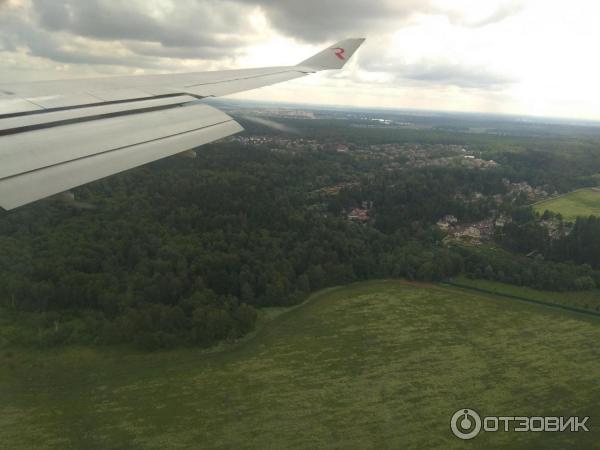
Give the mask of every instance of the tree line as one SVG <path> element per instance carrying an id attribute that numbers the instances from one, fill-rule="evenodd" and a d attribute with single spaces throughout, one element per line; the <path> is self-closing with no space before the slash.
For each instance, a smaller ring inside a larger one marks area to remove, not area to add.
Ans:
<path id="1" fill-rule="evenodd" d="M 10 330 L 3 338 L 16 343 L 43 345 L 70 343 L 130 343 L 148 349 L 187 345 L 210 346 L 217 342 L 241 337 L 254 329 L 261 307 L 295 305 L 317 289 L 355 281 L 389 277 L 434 281 L 464 273 L 547 289 L 564 290 L 600 283 L 599 273 L 586 266 L 475 253 L 461 248 L 446 248 L 441 242 L 443 235 L 433 223 L 447 212 L 474 219 L 483 218 L 494 205 L 482 201 L 468 204 L 457 199 L 456 193 L 496 192 L 501 188 L 502 173 L 488 174 L 460 169 L 420 169 L 406 177 L 381 173 L 371 177 L 360 164 L 345 155 L 307 153 L 294 155 L 276 154 L 264 149 L 226 142 L 204 147 L 195 161 L 171 158 L 78 189 L 78 200 L 89 207 L 79 208 L 55 202 L 41 202 L 0 216 L 0 300 L 7 311 L 22 316 L 29 326 Z M 343 212 L 365 200 L 374 201 L 370 224 L 349 222 Z M 320 193 L 322 188 L 350 180 L 359 180 L 359 187 L 343 190 L 338 197 Z"/>

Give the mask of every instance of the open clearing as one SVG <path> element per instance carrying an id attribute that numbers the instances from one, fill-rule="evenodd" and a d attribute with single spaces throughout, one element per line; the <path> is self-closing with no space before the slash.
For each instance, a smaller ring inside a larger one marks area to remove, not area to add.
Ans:
<path id="1" fill-rule="evenodd" d="M 316 293 L 306 304 L 281 314 L 264 325 L 255 337 L 223 351 L 209 353 L 191 349 L 147 354 L 121 349 L 66 349 L 49 352 L 2 350 L 0 372 L 0 448 L 108 449 L 243 448 L 302 448 L 379 449 L 416 448 L 596 448 L 600 438 L 600 320 L 579 315 L 446 287 L 411 285 L 393 280 L 357 284 Z M 448 421 L 457 408 L 472 408 L 484 415 L 590 415 L 590 433 L 484 433 L 467 443 L 451 435 Z"/>
<path id="2" fill-rule="evenodd" d="M 572 192 L 553 199 L 545 200 L 534 205 L 534 209 L 541 214 L 546 210 L 561 214 L 566 221 L 574 221 L 579 216 L 587 217 L 591 215 L 600 216 L 600 188 L 590 188 L 588 189 L 583 189 Z"/>
<path id="3" fill-rule="evenodd" d="M 481 279 L 472 279 L 465 277 L 458 277 L 454 281 L 462 286 L 483 290 L 492 293 L 509 296 L 514 296 L 519 298 L 579 309 L 596 314 L 600 314 L 600 289 L 572 292 L 566 292 L 544 291 L 523 286 L 519 286 Z"/>

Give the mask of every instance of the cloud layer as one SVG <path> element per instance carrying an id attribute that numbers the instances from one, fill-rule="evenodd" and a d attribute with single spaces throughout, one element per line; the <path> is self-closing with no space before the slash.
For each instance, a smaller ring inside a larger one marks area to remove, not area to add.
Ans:
<path id="1" fill-rule="evenodd" d="M 267 26 L 284 36 L 310 43 L 318 43 L 347 36 L 380 34 L 400 29 L 416 15 L 431 14 L 445 15 L 451 20 L 471 25 L 458 11 L 443 9 L 432 0 L 303 0 L 176 0 L 37 0 L 0 0 L 3 48 L 10 50 L 21 48 L 36 56 L 45 57 L 61 63 L 78 63 L 131 65 L 144 64 L 144 57 L 179 59 L 220 59 L 238 55 L 260 37 L 250 18 L 261 13 Z M 516 9 L 513 1 L 507 6 L 499 6 L 491 16 L 484 18 L 474 25 L 488 24 L 504 18 Z M 113 52 L 105 45 L 106 41 L 114 44 Z M 134 58 L 133 63 L 124 60 L 125 54 Z"/>
<path id="2" fill-rule="evenodd" d="M 248 0 L 243 3 L 259 6 L 274 27 L 284 34 L 310 42 L 322 42 L 329 39 L 337 39 L 351 35 L 367 35 L 376 30 L 380 32 L 384 29 L 388 30 L 399 27 L 414 15 L 418 13 L 425 13 L 435 10 L 430 0 L 402 0 L 398 1 L 374 0 L 370 1 L 360 0 L 334 0 L 330 1 L 314 0 L 265 0 L 258 2 L 254 0 Z"/>
<path id="3" fill-rule="evenodd" d="M 275 91 L 261 91 L 266 95 L 289 100 L 326 101 L 335 103 L 360 102 L 370 105 L 396 103 L 408 107 L 476 109 L 499 111 L 538 111 L 580 107 L 579 102 L 585 100 L 589 111 L 600 110 L 600 98 L 596 104 L 590 91 L 600 73 L 600 68 L 589 55 L 594 53 L 593 45 L 600 37 L 594 18 L 600 14 L 600 7 L 584 0 L 573 0 L 573 6 L 565 10 L 560 3 L 533 0 L 326 0 L 0 0 L 0 82 L 9 81 L 118 73 L 169 72 L 233 68 L 295 63 L 336 40 L 348 37 L 367 37 L 367 43 L 345 71 L 323 75 L 315 81 L 296 81 Z M 323 89 L 311 94 L 312 84 L 319 84 Z"/>

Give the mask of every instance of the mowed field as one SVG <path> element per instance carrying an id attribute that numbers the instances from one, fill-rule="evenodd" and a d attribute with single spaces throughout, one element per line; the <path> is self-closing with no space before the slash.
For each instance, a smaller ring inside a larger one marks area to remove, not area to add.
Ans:
<path id="1" fill-rule="evenodd" d="M 579 216 L 587 217 L 591 215 L 600 216 L 600 188 L 591 188 L 589 189 L 583 189 L 572 192 L 556 198 L 543 201 L 535 204 L 534 209 L 541 214 L 546 210 L 561 214 L 565 220 L 574 221 Z"/>
<path id="2" fill-rule="evenodd" d="M 523 448 L 598 448 L 600 437 L 600 320 L 579 315 L 439 286 L 413 285 L 394 280 L 350 285 L 319 292 L 306 303 L 264 322 L 255 336 L 229 348 L 209 353 L 191 349 L 147 354 L 124 350 L 75 349 L 40 352 L 3 350 L 0 371 L 0 449 L 175 449 L 179 448 L 274 449 Z M 485 415 L 590 415 L 590 433 L 483 433 L 470 442 L 461 441 L 450 434 L 449 419 L 457 409 L 469 407 Z"/>
<path id="3" fill-rule="evenodd" d="M 472 279 L 465 277 L 458 277 L 454 281 L 462 286 L 483 290 L 501 295 L 511 296 L 545 303 L 565 306 L 592 312 L 596 314 L 600 314 L 600 289 L 572 292 L 543 291 L 523 286 L 519 286 L 481 279 Z"/>

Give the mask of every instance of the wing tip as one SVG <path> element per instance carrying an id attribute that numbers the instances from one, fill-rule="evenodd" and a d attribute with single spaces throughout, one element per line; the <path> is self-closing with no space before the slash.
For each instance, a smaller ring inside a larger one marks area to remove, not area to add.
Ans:
<path id="1" fill-rule="evenodd" d="M 348 61 L 365 41 L 367 39 L 362 37 L 360 38 L 349 38 L 336 43 L 322 51 L 301 62 L 298 66 L 307 67 L 316 70 L 330 70 L 341 69 Z"/>

